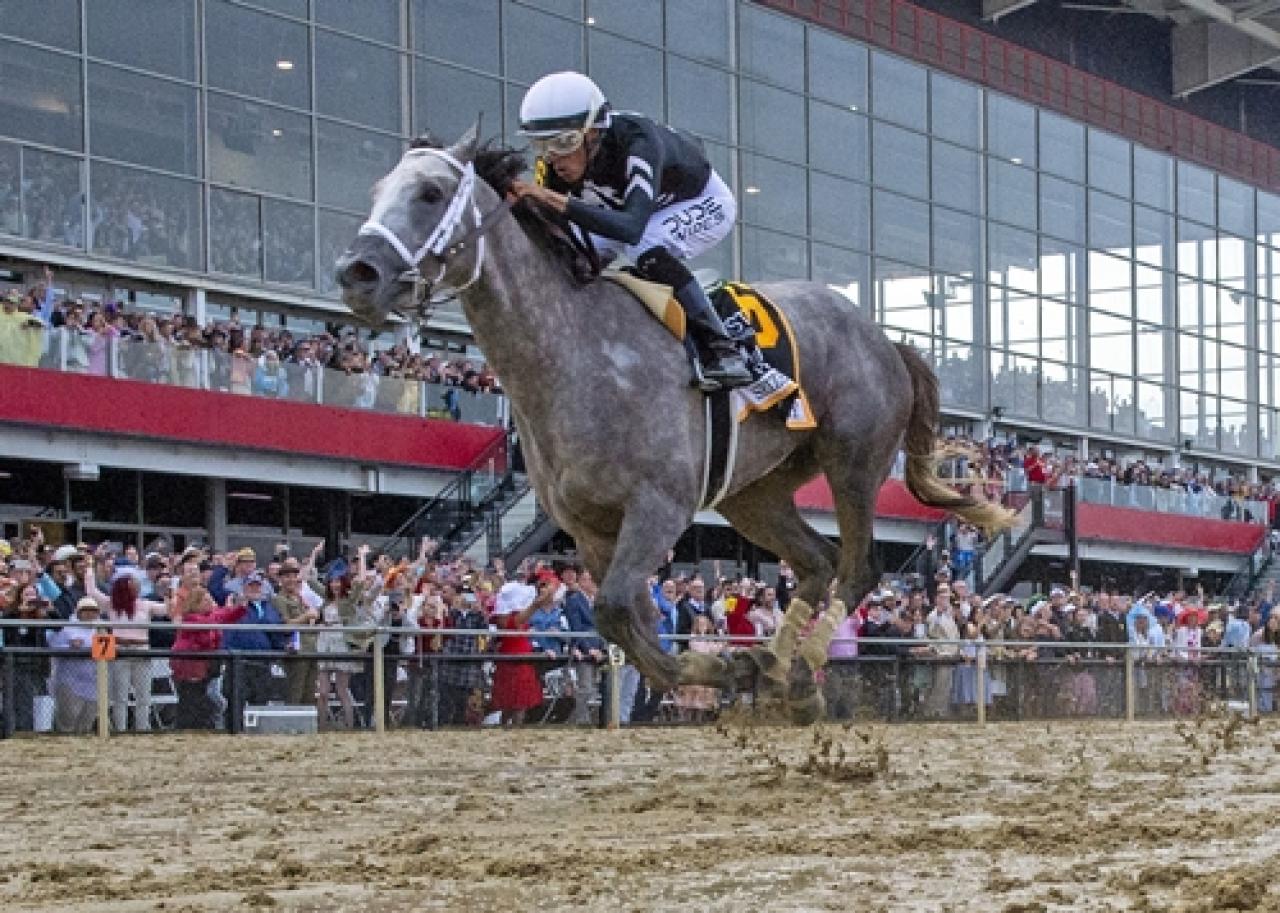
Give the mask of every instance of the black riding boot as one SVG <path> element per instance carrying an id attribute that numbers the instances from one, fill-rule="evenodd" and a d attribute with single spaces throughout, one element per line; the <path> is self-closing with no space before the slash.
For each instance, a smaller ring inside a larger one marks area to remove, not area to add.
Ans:
<path id="1" fill-rule="evenodd" d="M 691 280 L 675 290 L 675 297 L 684 309 L 689 330 L 696 334 L 696 338 L 708 352 L 710 357 L 702 367 L 704 383 L 702 388 L 708 392 L 720 389 L 730 389 L 750 384 L 752 376 L 736 344 L 729 336 L 722 322 L 701 286 L 696 280 Z"/>

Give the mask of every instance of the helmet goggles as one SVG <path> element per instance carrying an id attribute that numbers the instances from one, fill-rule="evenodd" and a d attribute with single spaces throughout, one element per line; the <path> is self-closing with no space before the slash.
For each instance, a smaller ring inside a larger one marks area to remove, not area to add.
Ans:
<path id="1" fill-rule="evenodd" d="M 530 138 L 531 147 L 536 155 L 540 157 L 560 157 L 570 155 L 583 145 L 586 129 L 576 128 L 545 136 L 535 136 Z"/>

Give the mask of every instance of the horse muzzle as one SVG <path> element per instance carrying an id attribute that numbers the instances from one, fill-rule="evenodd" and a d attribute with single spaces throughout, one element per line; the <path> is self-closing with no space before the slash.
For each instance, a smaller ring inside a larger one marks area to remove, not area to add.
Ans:
<path id="1" fill-rule="evenodd" d="M 335 278 L 342 290 L 343 301 L 359 319 L 374 325 L 379 324 L 393 305 L 396 298 L 404 292 L 403 284 L 399 280 L 399 272 L 386 264 L 371 250 L 360 250 L 364 245 L 357 244 L 343 253 L 335 265 Z"/>

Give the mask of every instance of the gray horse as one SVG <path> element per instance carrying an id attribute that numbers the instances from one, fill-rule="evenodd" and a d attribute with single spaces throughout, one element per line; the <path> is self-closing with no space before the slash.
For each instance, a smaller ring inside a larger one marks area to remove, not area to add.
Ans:
<path id="1" fill-rule="evenodd" d="M 811 673 L 825 663 L 827 644 L 844 613 L 878 583 L 870 552 L 876 496 L 900 447 L 906 450 L 906 484 L 918 499 L 990 528 L 1005 524 L 1006 512 L 947 488 L 934 473 L 939 388 L 931 369 L 911 347 L 893 344 L 865 313 L 823 285 L 807 282 L 762 283 L 758 289 L 784 311 L 795 333 L 804 381 L 818 426 L 810 431 L 789 431 L 778 413 L 754 415 L 743 424 L 728 492 L 716 509 L 745 537 L 790 562 L 799 584 L 783 627 L 770 645 L 725 658 L 690 652 L 670 656 L 660 648 L 648 580 L 700 508 L 705 442 L 703 394 L 691 388 L 685 350 L 627 291 L 611 282 L 580 283 L 571 275 L 544 218 L 521 203 L 507 211 L 505 189 L 526 164 L 514 151 L 480 149 L 474 130 L 447 150 L 416 144 L 375 188 L 371 217 L 336 265 L 345 302 L 359 318 L 379 326 L 393 310 L 411 311 L 436 289 L 457 292 L 478 344 L 504 384 L 539 502 L 574 539 L 585 565 L 601 584 L 595 608 L 598 631 L 622 649 L 643 674 L 666 688 L 679 683 L 768 688 L 796 720 L 814 719 L 823 710 Z M 810 527 L 793 502 L 796 488 L 824 472 L 832 489 L 840 534 L 839 548 Z M 807 641 L 800 635 L 830 589 L 829 603 Z"/>

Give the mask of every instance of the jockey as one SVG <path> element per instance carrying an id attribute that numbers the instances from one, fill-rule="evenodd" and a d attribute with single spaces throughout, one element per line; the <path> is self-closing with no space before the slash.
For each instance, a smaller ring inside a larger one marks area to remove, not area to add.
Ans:
<path id="1" fill-rule="evenodd" d="M 614 112 L 593 80 L 577 72 L 559 72 L 540 78 L 525 94 L 520 109 L 520 132 L 529 138 L 539 159 L 536 183 L 516 181 L 511 188 L 516 197 L 530 197 L 560 213 L 589 235 L 604 263 L 624 254 L 632 259 L 642 277 L 670 285 L 687 318 L 688 325 L 710 356 L 703 370 L 704 391 L 743 386 L 752 380 L 745 362 L 706 295 L 682 260 L 693 259 L 723 240 L 732 228 L 738 207 L 731 191 L 710 165 L 695 138 L 639 114 Z"/>

